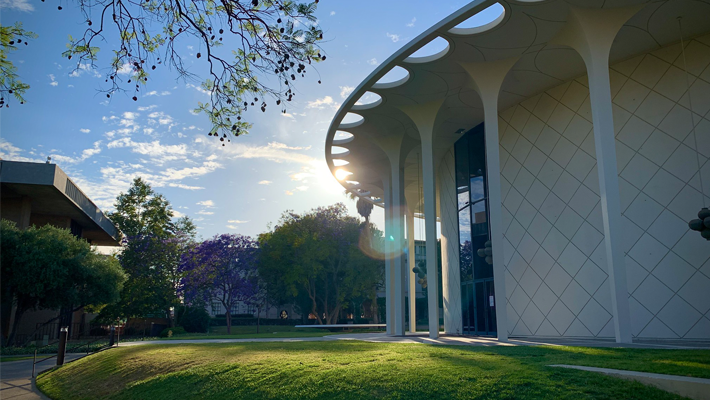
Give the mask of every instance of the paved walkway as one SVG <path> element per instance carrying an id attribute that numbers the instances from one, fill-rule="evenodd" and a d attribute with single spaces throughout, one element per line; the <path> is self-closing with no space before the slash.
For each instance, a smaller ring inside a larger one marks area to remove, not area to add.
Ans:
<path id="1" fill-rule="evenodd" d="M 31 378 L 33 359 L 25 360 L 6 362 L 0 363 L 0 399 L 5 400 L 11 399 L 16 400 L 32 400 L 44 398 L 32 388 L 32 383 Z M 56 358 L 53 358 L 36 365 L 36 374 L 56 366 Z M 64 361 L 71 361 L 82 357 L 86 354 L 67 354 Z M 50 355 L 42 355 L 44 359 Z"/>

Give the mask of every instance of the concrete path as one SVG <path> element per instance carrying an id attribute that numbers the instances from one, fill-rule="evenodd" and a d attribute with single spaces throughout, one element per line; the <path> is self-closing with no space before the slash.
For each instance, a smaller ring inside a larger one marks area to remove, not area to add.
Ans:
<path id="1" fill-rule="evenodd" d="M 586 371 L 600 373 L 623 379 L 632 380 L 648 385 L 695 400 L 710 400 L 710 379 L 671 375 L 631 371 L 571 365 L 550 365 L 550 367 L 557 367 L 581 370 Z"/>
<path id="2" fill-rule="evenodd" d="M 606 347 L 643 348 L 664 349 L 710 349 L 710 342 L 704 341 L 693 342 L 685 341 L 642 341 L 631 344 L 617 344 L 613 340 L 591 339 L 569 339 L 565 338 L 547 339 L 511 339 L 507 342 L 500 342 L 495 338 L 452 336 L 442 336 L 437 339 L 431 339 L 425 334 L 409 334 L 405 336 L 389 336 L 384 333 L 360 333 L 356 334 L 347 334 L 331 335 L 320 337 L 286 338 L 232 339 L 160 340 L 120 343 L 120 346 L 136 346 L 150 344 L 186 344 L 209 343 L 234 343 L 257 342 L 310 342 L 348 340 L 357 340 L 380 343 L 415 343 L 439 345 L 493 346 L 538 346 L 542 345 L 559 346 Z"/>
<path id="3" fill-rule="evenodd" d="M 32 387 L 32 380 L 31 376 L 33 360 L 25 360 L 6 362 L 0 363 L 0 399 L 5 400 L 25 400 L 46 399 L 36 389 Z M 36 365 L 36 374 L 56 366 L 56 358 L 53 358 Z M 82 353 L 78 354 L 66 354 L 65 362 L 71 361 L 86 356 Z M 42 358 L 38 354 L 38 359 L 49 357 L 49 355 L 42 355 Z"/>

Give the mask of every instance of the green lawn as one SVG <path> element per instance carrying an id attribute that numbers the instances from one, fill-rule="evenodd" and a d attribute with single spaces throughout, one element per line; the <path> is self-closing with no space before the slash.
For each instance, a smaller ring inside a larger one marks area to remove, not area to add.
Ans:
<path id="1" fill-rule="evenodd" d="M 641 384 L 589 372 L 546 367 L 550 364 L 573 364 L 710 378 L 710 350 L 656 350 L 560 347 L 477 347 L 374 343 L 355 341 L 330 342 L 197 344 L 183 345 L 149 345 L 113 349 L 90 356 L 41 375 L 37 381 L 38 387 L 53 399 L 253 399 L 358 399 L 381 398 L 396 399 L 483 398 L 532 399 L 543 398 L 670 399 L 679 397 Z"/>
<path id="2" fill-rule="evenodd" d="M 266 326 L 260 326 L 258 335 L 256 326 L 232 326 L 230 335 L 227 332 L 226 326 L 210 327 L 210 332 L 203 334 L 195 334 L 191 333 L 173 336 L 172 338 L 163 338 L 167 340 L 174 339 L 241 339 L 264 338 L 285 338 L 308 337 L 320 337 L 344 332 L 330 332 L 326 330 L 311 328 L 298 328 L 291 326 L 268 325 Z M 374 330 L 354 330 L 353 332 L 377 332 Z"/>

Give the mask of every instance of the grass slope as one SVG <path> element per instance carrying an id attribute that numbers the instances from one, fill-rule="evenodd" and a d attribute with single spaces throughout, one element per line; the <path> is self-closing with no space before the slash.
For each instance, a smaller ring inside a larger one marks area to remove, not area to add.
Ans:
<path id="1" fill-rule="evenodd" d="M 710 351 L 651 350 L 560 347 L 476 347 L 373 343 L 353 341 L 331 342 L 207 344 L 139 346 L 109 350 L 77 361 L 42 375 L 37 380 L 38 388 L 54 399 L 192 399 L 357 399 L 361 398 L 416 399 L 460 398 L 521 399 L 553 398 L 566 399 L 594 398 L 657 399 L 676 399 L 680 397 L 641 384 L 589 372 L 546 367 L 550 364 L 573 364 L 710 378 Z"/>

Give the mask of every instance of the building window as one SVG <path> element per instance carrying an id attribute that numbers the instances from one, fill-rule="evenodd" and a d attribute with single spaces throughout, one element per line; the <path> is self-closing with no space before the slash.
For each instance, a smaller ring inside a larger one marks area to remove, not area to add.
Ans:
<path id="1" fill-rule="evenodd" d="M 218 301 L 212 301 L 211 303 L 212 315 L 219 314 L 221 310 L 221 303 Z"/>

